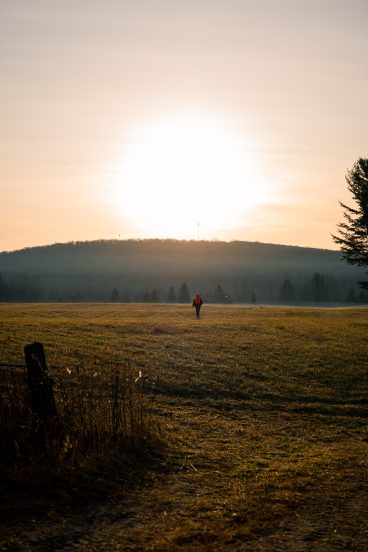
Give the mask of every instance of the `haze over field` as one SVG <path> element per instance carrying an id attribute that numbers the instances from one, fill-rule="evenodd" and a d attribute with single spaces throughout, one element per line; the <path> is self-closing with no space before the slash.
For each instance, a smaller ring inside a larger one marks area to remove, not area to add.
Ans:
<path id="1" fill-rule="evenodd" d="M 341 254 L 335 251 L 248 242 L 220 242 L 164 240 L 109 240 L 111 241 L 78 242 L 24 249 L 19 251 L 0 253 L 0 301 L 89 301 L 190 303 L 192 294 L 200 292 L 206 302 L 223 303 L 264 303 L 301 304 L 368 303 L 368 293 L 360 289 L 357 283 L 364 278 L 364 271 L 341 261 Z"/>
<path id="2" fill-rule="evenodd" d="M 335 249 L 331 237 L 342 214 L 337 200 L 349 202 L 344 175 L 359 156 L 367 156 L 368 130 L 365 114 L 368 91 L 368 73 L 364 70 L 368 41 L 368 3 L 362 0 L 225 0 L 188 0 L 184 2 L 168 0 L 54 0 L 2 0 L 0 4 L 0 67 L 2 82 L 0 89 L 0 251 L 73 240 L 157 238 L 244 240 Z"/>

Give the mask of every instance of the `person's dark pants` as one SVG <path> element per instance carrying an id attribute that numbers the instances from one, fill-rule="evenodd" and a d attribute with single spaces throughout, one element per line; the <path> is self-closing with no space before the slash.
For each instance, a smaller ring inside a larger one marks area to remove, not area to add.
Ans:
<path id="1" fill-rule="evenodd" d="M 196 318 L 199 319 L 200 317 L 200 313 L 201 305 L 195 305 L 196 314 Z"/>

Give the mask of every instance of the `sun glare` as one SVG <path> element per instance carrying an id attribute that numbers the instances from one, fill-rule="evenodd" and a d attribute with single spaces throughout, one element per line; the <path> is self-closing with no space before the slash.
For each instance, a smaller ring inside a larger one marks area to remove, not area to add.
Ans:
<path id="1" fill-rule="evenodd" d="M 256 158 L 234 129 L 203 116 L 175 115 L 138 130 L 131 141 L 123 147 L 114 192 L 114 204 L 120 213 L 138 233 L 147 237 L 166 237 L 182 239 L 194 239 L 200 224 L 202 237 L 209 239 L 216 236 L 221 230 L 233 228 L 243 223 L 247 213 L 264 200 L 265 189 L 257 175 Z"/>

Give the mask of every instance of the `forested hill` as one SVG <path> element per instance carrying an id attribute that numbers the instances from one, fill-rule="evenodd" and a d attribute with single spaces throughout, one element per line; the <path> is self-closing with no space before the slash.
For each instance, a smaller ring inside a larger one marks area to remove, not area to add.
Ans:
<path id="1" fill-rule="evenodd" d="M 219 242 L 163 240 L 102 241 L 76 242 L 23 249 L 18 251 L 0 253 L 0 300 L 95 300 L 150 301 L 183 300 L 196 291 L 200 291 L 208 301 L 225 302 L 256 302 L 286 303 L 363 301 L 367 298 L 361 293 L 356 283 L 364 278 L 364 272 L 343 262 L 339 252 L 327 250 L 248 242 Z"/>

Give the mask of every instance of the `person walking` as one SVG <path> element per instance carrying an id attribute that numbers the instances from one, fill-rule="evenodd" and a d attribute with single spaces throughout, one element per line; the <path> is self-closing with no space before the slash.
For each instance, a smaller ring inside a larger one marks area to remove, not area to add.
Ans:
<path id="1" fill-rule="evenodd" d="M 196 313 L 196 319 L 199 319 L 200 317 L 200 312 L 203 301 L 199 294 L 196 294 L 193 300 L 193 302 L 192 306 L 195 307 Z"/>

